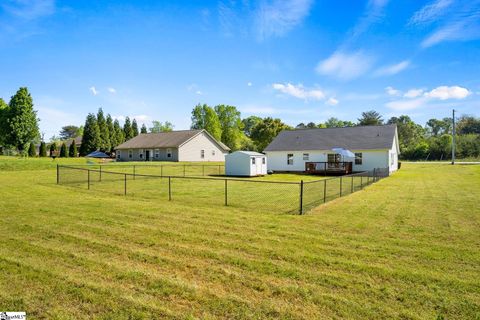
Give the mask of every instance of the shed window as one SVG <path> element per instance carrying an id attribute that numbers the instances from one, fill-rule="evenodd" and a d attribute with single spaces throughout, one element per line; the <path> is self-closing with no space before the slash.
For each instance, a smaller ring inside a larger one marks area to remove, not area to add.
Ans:
<path id="1" fill-rule="evenodd" d="M 158 159 L 159 158 L 159 154 L 160 150 L 159 149 L 155 149 L 155 158 Z"/>
<path id="2" fill-rule="evenodd" d="M 264 156 L 262 159 L 262 164 L 266 164 L 266 159 Z"/>
<path id="3" fill-rule="evenodd" d="M 167 154 L 167 158 L 171 158 L 172 156 L 172 150 L 169 148 L 168 147 L 166 152 Z"/>
<path id="4" fill-rule="evenodd" d="M 256 158 L 254 157 L 252 158 L 251 159 L 252 165 L 255 165 L 256 161 Z"/>
<path id="5" fill-rule="evenodd" d="M 133 150 L 129 150 L 128 153 L 129 160 L 130 159 L 134 158 L 133 157 Z"/>
<path id="6" fill-rule="evenodd" d="M 293 165 L 293 154 L 287 154 L 287 165 Z"/>
<path id="7" fill-rule="evenodd" d="M 309 153 L 303 153 L 303 160 L 307 160 L 308 162 L 309 158 Z"/>
<path id="8" fill-rule="evenodd" d="M 355 153 L 355 165 L 362 165 L 363 159 L 362 160 L 363 154 L 361 153 Z"/>
<path id="9" fill-rule="evenodd" d="M 201 150 L 201 156 L 200 154 L 202 160 L 203 159 L 205 158 L 205 150 Z"/>

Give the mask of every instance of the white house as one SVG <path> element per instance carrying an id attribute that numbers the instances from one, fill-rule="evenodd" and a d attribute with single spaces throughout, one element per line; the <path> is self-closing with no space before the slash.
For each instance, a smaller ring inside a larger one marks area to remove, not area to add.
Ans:
<path id="1" fill-rule="evenodd" d="M 303 129 L 282 131 L 264 150 L 268 160 L 268 169 L 275 171 L 295 171 L 302 172 L 307 170 L 307 163 L 319 163 L 320 168 L 324 163 L 331 164 L 339 163 L 343 161 L 352 162 L 352 168 L 353 172 L 367 171 L 380 168 L 387 169 L 390 173 L 397 170 L 399 150 L 397 127 L 393 125 L 381 125 L 379 126 L 361 126 L 337 128 Z M 356 154 L 354 159 L 343 159 L 331 149 L 340 147 L 351 151 Z"/>
<path id="2" fill-rule="evenodd" d="M 267 157 L 263 154 L 255 152 L 247 151 L 237 151 L 229 154 L 225 157 L 225 171 L 227 176 L 252 176 L 267 175 Z"/>
<path id="3" fill-rule="evenodd" d="M 223 162 L 230 149 L 225 145 L 211 136 L 206 130 L 182 130 L 167 132 L 141 134 L 123 143 L 115 148 L 117 161 L 219 161 Z"/>

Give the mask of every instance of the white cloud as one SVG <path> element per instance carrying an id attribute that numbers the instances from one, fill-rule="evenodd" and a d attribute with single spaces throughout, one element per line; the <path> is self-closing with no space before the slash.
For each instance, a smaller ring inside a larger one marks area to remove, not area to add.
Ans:
<path id="1" fill-rule="evenodd" d="M 108 90 L 108 91 L 113 94 L 117 94 L 115 93 L 117 92 L 115 88 L 111 87 L 110 87 L 106 89 Z"/>
<path id="2" fill-rule="evenodd" d="M 404 95 L 404 97 L 409 98 L 415 98 L 421 96 L 424 92 L 424 90 L 422 89 L 409 89 Z"/>
<path id="3" fill-rule="evenodd" d="M 472 93 L 467 89 L 462 87 L 456 86 L 450 86 L 452 87 L 444 86 L 440 86 L 426 93 L 425 92 L 425 96 L 429 98 L 437 99 L 441 100 L 454 99 L 463 99 L 470 95 Z"/>
<path id="4" fill-rule="evenodd" d="M 369 70 L 370 70 L 373 63 L 373 57 L 367 55 L 360 51 L 352 53 L 346 53 L 337 51 L 328 58 L 320 62 L 315 70 L 320 74 L 332 76 L 344 80 L 350 80 L 358 77 L 364 74 Z"/>
<path id="5" fill-rule="evenodd" d="M 50 15 L 55 12 L 55 0 L 12 0 L 8 1 L 2 1 L 2 4 L 0 4 L 0 8 L 4 11 L 13 16 L 26 20 L 31 20 Z"/>
<path id="6" fill-rule="evenodd" d="M 279 115 L 277 114 L 289 115 L 310 114 L 312 113 L 312 109 L 295 109 L 289 108 L 285 109 L 281 108 L 267 106 L 249 105 L 245 105 L 247 106 L 240 107 L 240 111 L 244 113 L 250 114 L 263 115 Z"/>
<path id="7" fill-rule="evenodd" d="M 289 83 L 285 84 L 277 83 L 272 84 L 272 88 L 283 93 L 300 99 L 309 100 L 309 99 L 316 100 L 322 100 L 326 98 L 324 92 L 318 89 L 308 89 L 304 88 L 302 84 L 296 85 Z"/>
<path id="8" fill-rule="evenodd" d="M 362 16 L 358 21 L 353 29 L 352 29 L 350 38 L 346 41 L 350 42 L 354 40 L 359 36 L 367 31 L 371 25 L 379 21 L 381 21 L 384 16 L 384 7 L 388 4 L 389 0 L 369 0 Z"/>
<path id="9" fill-rule="evenodd" d="M 92 92 L 92 94 L 95 96 L 99 94 L 99 91 L 95 88 L 97 87 L 93 86 L 88 89 Z"/>
<path id="10" fill-rule="evenodd" d="M 248 82 L 247 85 L 247 86 L 251 87 L 253 85 L 252 82 Z"/>
<path id="11" fill-rule="evenodd" d="M 203 92 L 199 90 L 198 90 L 194 92 L 198 95 L 203 95 Z"/>
<path id="12" fill-rule="evenodd" d="M 399 100 L 393 101 L 386 103 L 386 107 L 387 107 L 394 110 L 401 111 L 416 109 L 426 104 L 427 103 L 427 99 L 423 97 L 416 99 L 403 100 Z"/>
<path id="13" fill-rule="evenodd" d="M 394 75 L 404 70 L 410 65 L 410 61 L 409 60 L 405 60 L 395 64 L 382 67 L 376 70 L 375 73 L 376 76 L 383 76 Z"/>
<path id="14" fill-rule="evenodd" d="M 385 91 L 388 95 L 393 96 L 397 96 L 401 95 L 401 91 L 394 88 L 390 86 L 389 86 L 385 88 Z"/>
<path id="15" fill-rule="evenodd" d="M 414 13 L 409 22 L 410 25 L 426 24 L 434 21 L 445 14 L 447 9 L 453 2 L 453 0 L 435 0 L 429 4 L 424 6 L 419 10 Z"/>
<path id="16" fill-rule="evenodd" d="M 292 0 L 288 1 L 282 0 L 274 0 L 270 1 L 264 0 L 261 3 L 256 13 L 255 24 L 258 34 L 260 40 L 273 36 L 281 36 L 285 34 L 301 23 L 309 13 L 313 3 L 313 0 Z"/>
<path id="17" fill-rule="evenodd" d="M 194 83 L 193 83 L 189 85 L 188 84 L 187 89 L 188 91 L 193 92 L 198 95 L 203 95 L 203 92 L 200 90 L 198 85 Z"/>
<path id="18" fill-rule="evenodd" d="M 328 99 L 325 103 L 331 106 L 334 106 L 338 104 L 339 102 L 336 98 L 332 97 Z"/>

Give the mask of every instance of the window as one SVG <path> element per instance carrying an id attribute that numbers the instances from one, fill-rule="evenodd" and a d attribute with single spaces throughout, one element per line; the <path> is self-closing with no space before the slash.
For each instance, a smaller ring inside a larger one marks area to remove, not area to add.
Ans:
<path id="1" fill-rule="evenodd" d="M 287 154 L 287 165 L 293 165 L 293 154 Z"/>
<path id="2" fill-rule="evenodd" d="M 200 154 L 202 160 L 203 159 L 205 158 L 205 150 L 201 150 L 201 156 Z"/>
<path id="3" fill-rule="evenodd" d="M 171 158 L 172 156 L 172 150 L 169 148 L 168 147 L 166 152 L 167 154 L 167 158 Z"/>
<path id="4" fill-rule="evenodd" d="M 215 156 L 216 152 L 215 154 L 215 150 L 212 150 L 212 156 Z"/>
<path id="5" fill-rule="evenodd" d="M 336 163 L 340 162 L 341 156 L 338 154 L 328 154 L 328 162 L 331 163 Z"/>
<path id="6" fill-rule="evenodd" d="M 119 150 L 117 150 L 117 159 L 120 160 L 121 158 L 121 151 Z"/>
<path id="7" fill-rule="evenodd" d="M 264 156 L 262 159 L 262 164 L 266 164 L 266 159 Z"/>
<path id="8" fill-rule="evenodd" d="M 133 157 L 133 152 L 134 151 L 130 150 L 129 149 L 128 154 L 129 159 L 132 159 Z"/>
<path id="9" fill-rule="evenodd" d="M 355 165 L 362 165 L 362 155 L 363 157 L 362 153 L 355 153 Z"/>
<path id="10" fill-rule="evenodd" d="M 309 158 L 309 153 L 303 153 L 303 160 L 307 160 L 308 162 Z"/>
<path id="11" fill-rule="evenodd" d="M 143 159 L 143 149 L 140 149 L 139 152 L 139 158 L 142 159 Z"/>
<path id="12" fill-rule="evenodd" d="M 252 165 L 255 165 L 256 161 L 256 158 L 254 157 L 252 158 L 251 159 Z"/>
<path id="13" fill-rule="evenodd" d="M 158 159 L 159 158 L 159 154 L 160 150 L 159 149 L 155 149 L 155 158 Z"/>

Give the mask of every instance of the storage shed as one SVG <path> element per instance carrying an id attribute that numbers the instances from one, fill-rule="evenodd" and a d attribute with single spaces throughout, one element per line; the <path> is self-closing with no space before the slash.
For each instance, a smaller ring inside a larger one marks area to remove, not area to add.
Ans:
<path id="1" fill-rule="evenodd" d="M 225 156 L 225 172 L 227 176 L 252 176 L 267 175 L 267 160 L 266 155 L 257 152 L 247 151 L 236 151 L 232 153 Z"/>

